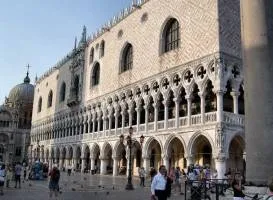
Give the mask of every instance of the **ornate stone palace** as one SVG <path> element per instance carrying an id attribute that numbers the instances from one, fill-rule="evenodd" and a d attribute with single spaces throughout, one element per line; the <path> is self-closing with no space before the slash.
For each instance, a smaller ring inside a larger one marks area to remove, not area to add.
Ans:
<path id="1" fill-rule="evenodd" d="M 5 100 L 4 104 L 0 106 L 0 163 L 2 162 L 5 164 L 11 164 L 15 162 L 19 162 L 28 161 L 28 153 L 27 149 L 30 144 L 30 137 L 31 121 L 33 104 L 34 90 L 34 85 L 30 84 L 30 80 L 28 71 L 23 83 L 19 84 L 12 88 L 8 96 Z"/>
<path id="2" fill-rule="evenodd" d="M 179 166 L 183 168 L 190 164 L 209 165 L 217 170 L 220 178 L 228 167 L 244 171 L 244 94 L 243 73 L 241 57 L 240 4 L 237 0 L 230 1 L 216 0 L 140 0 L 133 2 L 131 6 L 122 11 L 94 34 L 87 39 L 85 26 L 80 40 L 68 55 L 36 81 L 31 134 L 30 161 L 37 159 L 46 162 L 51 166 L 55 163 L 62 167 L 70 165 L 79 170 L 96 168 L 102 174 L 111 174 L 115 176 L 122 173 L 122 169 L 128 169 L 128 153 L 126 144 L 121 143 L 120 136 L 127 136 L 129 127 L 133 127 L 133 170 L 136 174 L 138 167 L 143 166 L 148 172 L 151 167 L 157 167 L 161 164 L 165 164 L 167 168 Z M 144 141 L 139 140 L 143 134 Z"/>

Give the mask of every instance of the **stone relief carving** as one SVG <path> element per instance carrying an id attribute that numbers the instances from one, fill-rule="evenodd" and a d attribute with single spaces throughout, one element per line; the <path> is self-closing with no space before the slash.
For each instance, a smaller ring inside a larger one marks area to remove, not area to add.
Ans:
<path id="1" fill-rule="evenodd" d="M 219 122 L 216 126 L 215 130 L 216 134 L 216 145 L 219 149 L 221 153 L 224 152 L 224 149 L 226 137 L 224 133 L 224 128 L 225 130 L 224 124 L 220 123 Z"/>

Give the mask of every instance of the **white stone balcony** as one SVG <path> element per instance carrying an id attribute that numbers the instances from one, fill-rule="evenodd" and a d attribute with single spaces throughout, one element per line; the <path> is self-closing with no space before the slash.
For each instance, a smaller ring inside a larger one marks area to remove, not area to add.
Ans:
<path id="1" fill-rule="evenodd" d="M 224 122 L 229 124 L 234 125 L 244 126 L 245 124 L 245 119 L 244 115 L 236 114 L 228 112 L 224 112 L 223 115 L 223 120 Z"/>
<path id="2" fill-rule="evenodd" d="M 202 114 L 192 115 L 190 119 L 191 124 L 188 123 L 189 118 L 188 116 L 177 118 L 168 119 L 167 123 L 163 120 L 157 122 L 155 128 L 155 122 L 148 122 L 146 128 L 146 124 L 133 125 L 133 131 L 135 135 L 143 134 L 147 134 L 169 130 L 174 130 L 178 128 L 185 127 L 193 127 L 195 126 L 217 124 L 217 112 L 210 112 L 204 114 L 204 119 L 202 120 Z M 118 137 L 119 135 L 128 133 L 128 126 L 126 127 L 114 129 L 94 132 L 59 138 L 49 140 L 41 141 L 45 144 L 61 143 L 68 142 L 76 142 L 84 140 L 93 140 L 114 137 Z M 228 112 L 223 112 L 223 122 L 231 125 L 240 126 L 244 126 L 245 122 L 244 115 L 241 115 Z"/>

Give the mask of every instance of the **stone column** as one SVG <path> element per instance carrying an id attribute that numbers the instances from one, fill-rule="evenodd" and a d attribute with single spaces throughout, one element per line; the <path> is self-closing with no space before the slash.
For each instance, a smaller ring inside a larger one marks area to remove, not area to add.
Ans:
<path id="1" fill-rule="evenodd" d="M 83 125 L 83 130 L 84 128 L 83 133 L 83 135 L 86 131 L 86 122 L 84 120 Z"/>
<path id="2" fill-rule="evenodd" d="M 226 158 L 224 157 L 217 157 L 219 158 L 215 158 L 215 168 L 217 171 L 217 179 L 224 179 L 225 177 L 225 175 L 224 175 L 226 172 Z"/>
<path id="3" fill-rule="evenodd" d="M 269 177 L 273 177 L 273 158 L 272 154 L 273 150 L 273 136 L 272 132 L 273 128 L 273 86 L 272 82 L 273 72 L 273 14 L 272 10 L 273 6 L 273 0 L 265 0 L 255 1 L 241 0 L 241 21 L 242 29 L 243 51 L 243 59 L 245 75 L 245 86 L 246 90 L 245 94 L 246 122 L 245 126 L 247 163 L 246 164 L 246 180 L 256 184 L 262 184 L 267 183 Z"/>
<path id="4" fill-rule="evenodd" d="M 154 109 L 154 131 L 157 131 L 158 115 L 158 104 L 157 103 L 153 103 Z"/>
<path id="5" fill-rule="evenodd" d="M 59 161 L 59 169 L 62 170 L 63 166 L 63 158 L 60 158 Z"/>
<path id="6" fill-rule="evenodd" d="M 201 101 L 200 103 L 201 111 L 201 123 L 204 124 L 205 122 L 205 96 L 204 92 L 200 92 L 198 93 Z"/>
<path id="7" fill-rule="evenodd" d="M 83 157 L 82 156 L 81 163 L 81 171 L 83 174 L 85 167 L 86 163 L 86 159 Z"/>
<path id="8" fill-rule="evenodd" d="M 168 101 L 163 101 L 164 107 L 164 129 L 168 129 Z"/>
<path id="9" fill-rule="evenodd" d="M 175 127 L 178 128 L 179 128 L 179 105 L 181 100 L 178 98 L 174 98 L 175 106 Z"/>
<path id="10" fill-rule="evenodd" d="M 101 122 L 101 117 L 99 116 L 97 119 L 98 126 L 97 127 L 99 133 L 100 130 L 101 123 L 100 120 Z"/>
<path id="11" fill-rule="evenodd" d="M 188 166 L 194 164 L 194 159 L 192 155 L 190 155 L 186 157 L 187 165 Z"/>
<path id="12" fill-rule="evenodd" d="M 136 109 L 135 109 L 137 113 L 137 132 L 139 132 L 140 120 L 140 114 L 141 108 L 139 104 Z"/>
<path id="13" fill-rule="evenodd" d="M 76 135 L 75 134 L 75 130 L 74 127 L 75 125 L 73 123 L 72 128 L 72 136 Z"/>
<path id="14" fill-rule="evenodd" d="M 125 110 L 122 110 L 121 114 L 122 116 L 122 133 L 124 133 L 125 117 Z"/>
<path id="15" fill-rule="evenodd" d="M 238 98 L 240 94 L 239 92 L 232 91 L 231 94 L 233 98 L 233 105 L 234 111 L 233 109 L 234 114 L 238 114 Z"/>
<path id="16" fill-rule="evenodd" d="M 103 131 L 105 135 L 106 127 L 106 118 L 103 114 L 102 121 L 103 119 Z"/>
<path id="17" fill-rule="evenodd" d="M 132 125 L 132 116 L 133 112 L 132 114 L 132 109 L 130 105 L 128 110 L 129 118 L 129 127 L 133 126 Z"/>
<path id="18" fill-rule="evenodd" d="M 73 134 L 78 135 L 79 134 L 78 125 L 79 124 L 75 124 L 75 133 Z"/>
<path id="19" fill-rule="evenodd" d="M 118 164 L 119 158 L 117 157 L 113 157 L 113 176 L 118 176 Z"/>
<path id="20" fill-rule="evenodd" d="M 69 158 L 66 157 L 65 162 L 65 168 L 67 171 L 67 169 L 69 165 Z"/>
<path id="21" fill-rule="evenodd" d="M 115 134 L 117 134 L 118 122 L 118 120 L 119 114 L 117 109 L 115 112 Z"/>
<path id="22" fill-rule="evenodd" d="M 148 172 L 149 174 L 150 168 L 150 158 L 148 157 L 143 157 L 143 166 L 147 174 Z"/>
<path id="23" fill-rule="evenodd" d="M 221 90 L 219 90 L 216 92 L 217 100 L 217 122 L 222 122 L 223 120 L 223 93 L 225 93 Z"/>
<path id="24" fill-rule="evenodd" d="M 88 133 L 91 133 L 92 132 L 91 127 L 91 120 L 92 119 L 88 120 Z"/>
<path id="25" fill-rule="evenodd" d="M 148 116 L 149 118 L 148 106 L 145 105 L 144 107 L 145 111 L 145 131 L 147 134 L 148 130 Z"/>
<path id="26" fill-rule="evenodd" d="M 77 159 L 78 158 L 74 157 L 72 159 L 72 170 L 75 170 L 76 168 Z"/>
<path id="27" fill-rule="evenodd" d="M 90 156 L 91 166 L 91 171 L 94 170 L 95 170 L 95 158 L 91 157 Z"/>
<path id="28" fill-rule="evenodd" d="M 111 130 L 112 120 L 112 114 L 110 114 L 108 115 L 109 123 L 109 131 Z M 109 134 L 110 134 L 111 133 L 109 133 Z"/>
<path id="29" fill-rule="evenodd" d="M 107 160 L 105 159 L 99 159 L 101 160 L 100 173 L 100 174 L 105 175 L 107 172 Z"/>
<path id="30" fill-rule="evenodd" d="M 53 160 L 50 156 L 48 159 L 49 159 L 49 169 L 52 169 L 53 164 Z"/>
<path id="31" fill-rule="evenodd" d="M 169 156 L 167 155 L 162 155 L 163 162 L 163 166 L 164 164 L 167 170 L 168 172 L 170 168 L 169 163 Z"/>
<path id="32" fill-rule="evenodd" d="M 192 99 L 190 95 L 186 95 L 187 103 L 187 110 L 188 122 L 188 126 L 192 125 L 191 124 L 191 103 Z"/>
<path id="33" fill-rule="evenodd" d="M 92 133 L 95 133 L 95 127 L 96 119 L 95 116 L 92 120 L 93 127 L 91 128 L 93 128 Z"/>

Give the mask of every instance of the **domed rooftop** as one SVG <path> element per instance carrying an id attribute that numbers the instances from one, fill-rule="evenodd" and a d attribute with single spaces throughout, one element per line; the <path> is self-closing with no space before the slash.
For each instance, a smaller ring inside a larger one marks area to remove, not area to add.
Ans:
<path id="1" fill-rule="evenodd" d="M 29 72 L 27 72 L 27 76 L 24 78 L 24 82 L 20 84 L 19 84 L 12 88 L 10 92 L 8 97 L 8 101 L 12 103 L 20 102 L 25 103 L 33 103 L 34 93 L 34 86 L 31 84 L 30 83 Z"/>

